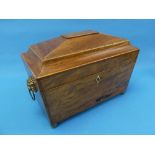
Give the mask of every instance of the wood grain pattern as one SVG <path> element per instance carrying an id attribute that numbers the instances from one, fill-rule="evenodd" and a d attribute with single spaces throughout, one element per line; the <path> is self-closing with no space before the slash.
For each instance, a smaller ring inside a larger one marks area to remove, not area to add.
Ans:
<path id="1" fill-rule="evenodd" d="M 80 79 L 71 81 L 68 83 L 63 84 L 53 88 L 50 84 L 51 81 L 47 79 L 42 79 L 42 81 L 40 81 L 40 85 L 45 93 L 45 97 L 47 102 L 50 109 L 50 113 L 49 114 L 52 119 L 50 120 L 54 123 L 60 122 L 73 115 L 77 113 L 85 110 L 92 106 L 93 106 L 101 102 L 125 91 L 129 81 L 135 61 L 136 60 L 137 52 L 131 53 L 112 58 L 106 61 L 102 61 L 102 69 L 101 71 L 91 75 L 81 78 Z M 100 76 L 102 80 L 99 84 L 97 84 L 96 79 L 98 75 Z M 84 67 L 83 69 L 87 72 L 87 69 Z M 80 73 L 80 68 L 79 71 Z"/>
<path id="2" fill-rule="evenodd" d="M 99 33 L 97 33 L 94 31 L 89 31 L 85 32 L 68 35 L 66 35 L 53 39 L 55 40 L 48 41 L 31 46 L 27 53 L 23 53 L 22 57 L 29 71 L 35 79 L 38 87 L 37 100 L 43 103 L 47 112 L 52 125 L 55 126 L 59 123 L 70 117 L 98 104 L 112 97 L 124 92 L 126 89 L 138 55 L 139 49 L 132 46 L 128 40 Z M 100 79 L 99 84 L 96 80 L 98 76 Z"/>

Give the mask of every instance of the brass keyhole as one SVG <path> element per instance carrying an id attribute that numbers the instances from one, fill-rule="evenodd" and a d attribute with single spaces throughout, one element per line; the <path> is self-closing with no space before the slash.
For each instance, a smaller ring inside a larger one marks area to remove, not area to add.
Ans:
<path id="1" fill-rule="evenodd" d="M 101 81 L 101 79 L 99 75 L 96 77 L 96 81 L 98 85 Z"/>

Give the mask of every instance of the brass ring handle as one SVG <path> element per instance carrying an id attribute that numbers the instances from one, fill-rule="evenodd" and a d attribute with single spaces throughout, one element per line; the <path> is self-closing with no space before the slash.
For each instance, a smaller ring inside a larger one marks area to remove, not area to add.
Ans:
<path id="1" fill-rule="evenodd" d="M 27 85 L 29 93 L 33 101 L 34 99 L 35 101 L 35 92 L 37 92 L 37 89 L 35 81 L 33 77 L 29 77 L 27 81 Z"/>
<path id="2" fill-rule="evenodd" d="M 35 94 L 31 89 L 27 89 L 29 90 L 30 97 L 31 95 L 32 100 L 35 100 Z"/>

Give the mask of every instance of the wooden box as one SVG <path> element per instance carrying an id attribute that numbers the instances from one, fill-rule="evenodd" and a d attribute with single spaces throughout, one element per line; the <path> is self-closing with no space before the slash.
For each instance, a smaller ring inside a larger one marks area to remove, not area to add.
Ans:
<path id="1" fill-rule="evenodd" d="M 84 32 L 68 34 L 69 35 L 63 35 L 57 38 L 37 44 L 31 46 L 27 52 L 22 54 L 23 59 L 29 76 L 27 82 L 28 89 L 32 98 L 43 104 L 48 114 L 51 123 L 54 128 L 57 124 L 74 115 L 98 104 L 112 97 L 122 93 L 126 90 L 132 71 L 134 67 L 139 50 L 138 48 L 132 46 L 128 40 L 113 36 L 104 34 L 94 31 L 84 31 Z"/>

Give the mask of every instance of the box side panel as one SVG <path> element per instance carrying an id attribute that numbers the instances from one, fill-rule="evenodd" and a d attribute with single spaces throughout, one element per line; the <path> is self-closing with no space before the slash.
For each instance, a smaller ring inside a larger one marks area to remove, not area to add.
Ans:
<path id="1" fill-rule="evenodd" d="M 98 67 L 101 67 L 101 71 L 86 77 L 65 84 L 54 88 L 50 85 L 51 79 L 50 82 L 46 78 L 40 79 L 40 84 L 44 93 L 46 102 L 48 109 L 50 119 L 53 124 L 60 122 L 66 119 L 95 105 L 125 91 L 127 87 L 130 77 L 138 54 L 138 50 L 128 53 L 124 54 L 104 60 L 100 62 Z M 83 69 L 87 72 L 87 67 Z M 80 68 L 79 70 L 79 75 L 80 73 Z"/>
<path id="2" fill-rule="evenodd" d="M 44 101 L 44 96 L 42 95 L 45 95 L 41 93 L 41 89 L 39 84 L 37 80 L 35 78 L 36 84 L 37 92 L 35 92 L 35 99 L 39 104 L 41 107 L 42 108 L 46 110 L 47 109 L 49 108 L 45 107 L 45 104 L 43 104 L 47 102 Z M 25 84 L 27 84 L 27 82 L 26 82 L 29 77 L 34 77 L 32 74 L 32 73 L 27 64 L 27 63 L 24 62 L 26 61 L 23 61 L 24 65 L 25 68 L 28 76 L 26 80 L 25 78 Z M 30 98 L 31 100 L 31 95 Z M 28 92 L 28 89 L 27 90 Z"/>

